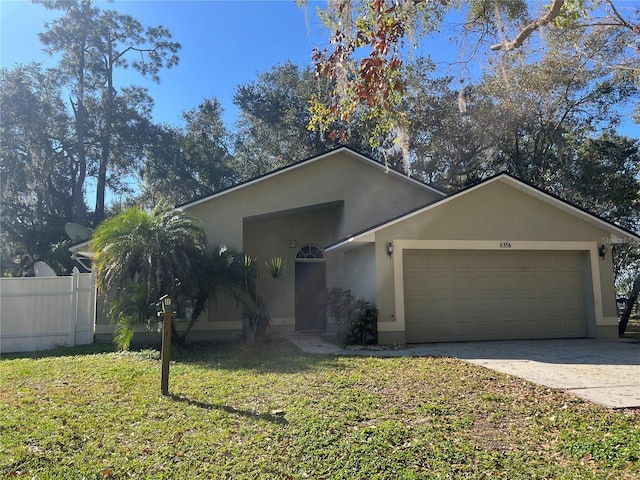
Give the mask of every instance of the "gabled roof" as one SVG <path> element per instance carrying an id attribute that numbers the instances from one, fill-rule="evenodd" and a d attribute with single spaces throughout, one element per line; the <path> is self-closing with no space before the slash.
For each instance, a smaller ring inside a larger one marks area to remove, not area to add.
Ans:
<path id="1" fill-rule="evenodd" d="M 640 238 L 636 233 L 616 225 L 561 198 L 525 182 L 506 172 L 502 172 L 456 193 L 396 216 L 388 220 L 346 237 L 326 247 L 326 251 L 334 250 L 349 244 L 370 243 L 375 241 L 375 232 L 440 206 L 457 199 L 489 184 L 496 182 L 502 182 L 581 219 L 597 227 L 610 232 L 612 243 L 640 242 Z"/>
<path id="2" fill-rule="evenodd" d="M 187 209 L 230 193 L 237 190 L 249 187 L 254 184 L 315 162 L 319 162 L 328 157 L 340 153 L 346 154 L 379 170 L 392 174 L 403 180 L 419 186 L 440 196 L 445 197 L 447 194 L 436 188 L 414 179 L 399 171 L 378 162 L 348 147 L 339 147 L 325 153 L 318 155 L 296 162 L 263 175 L 204 197 L 198 198 L 177 206 L 178 209 Z"/>

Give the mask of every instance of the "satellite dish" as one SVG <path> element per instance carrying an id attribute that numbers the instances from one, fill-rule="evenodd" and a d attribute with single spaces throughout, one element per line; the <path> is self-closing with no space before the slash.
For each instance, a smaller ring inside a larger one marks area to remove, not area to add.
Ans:
<path id="1" fill-rule="evenodd" d="M 91 229 L 82 225 L 75 223 L 69 222 L 65 224 L 65 231 L 71 240 L 75 242 L 79 242 L 87 240 L 91 237 L 92 233 Z"/>
<path id="2" fill-rule="evenodd" d="M 53 277 L 57 276 L 55 272 L 49 265 L 42 261 L 37 261 L 34 265 L 33 269 L 36 277 Z"/>

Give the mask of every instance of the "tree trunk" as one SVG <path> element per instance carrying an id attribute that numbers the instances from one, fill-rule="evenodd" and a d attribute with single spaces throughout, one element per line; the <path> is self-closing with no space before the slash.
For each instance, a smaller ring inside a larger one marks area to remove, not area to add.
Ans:
<path id="1" fill-rule="evenodd" d="M 171 339 L 174 344 L 182 347 L 186 345 L 186 337 L 187 333 L 180 335 L 177 330 L 174 322 L 173 321 L 171 327 L 172 331 L 172 335 Z"/>
<path id="2" fill-rule="evenodd" d="M 76 123 L 77 153 L 78 158 L 77 175 L 73 189 L 74 207 L 74 220 L 76 223 L 83 224 L 85 219 L 85 212 L 84 186 L 86 179 L 86 174 L 87 166 L 85 140 L 85 114 L 86 112 L 84 102 L 84 52 L 82 52 L 80 60 L 78 84 L 76 95 L 75 117 Z"/>
<path id="3" fill-rule="evenodd" d="M 638 299 L 640 292 L 640 272 L 636 278 L 634 282 L 631 290 L 627 298 L 625 308 L 623 313 L 619 321 L 618 329 L 619 337 L 623 337 L 625 333 L 632 310 Z"/>
<path id="4" fill-rule="evenodd" d="M 94 217 L 95 224 L 99 224 L 104 219 L 105 213 L 105 202 L 106 180 L 108 157 L 110 153 L 109 139 L 103 140 L 103 144 L 97 180 L 96 191 L 96 201 Z"/>
<path id="5" fill-rule="evenodd" d="M 78 163 L 76 183 L 73 190 L 74 202 L 74 222 L 84 224 L 86 213 L 85 197 L 84 196 L 87 171 L 87 158 L 85 140 L 86 126 L 85 87 L 85 70 L 87 67 L 86 50 L 88 42 L 86 31 L 81 38 L 72 47 L 75 51 L 77 66 L 76 108 L 75 109 L 76 131 Z M 83 4 L 83 9 L 87 6 Z"/>
<path id="6" fill-rule="evenodd" d="M 105 216 L 105 202 L 106 182 L 108 165 L 111 154 L 111 144 L 113 132 L 114 106 L 115 91 L 113 85 L 113 57 L 112 46 L 109 42 L 107 55 L 108 55 L 106 74 L 107 78 L 106 90 L 103 99 L 104 131 L 102 135 L 101 148 L 101 152 L 96 189 L 95 222 L 97 224 L 101 222 Z"/>

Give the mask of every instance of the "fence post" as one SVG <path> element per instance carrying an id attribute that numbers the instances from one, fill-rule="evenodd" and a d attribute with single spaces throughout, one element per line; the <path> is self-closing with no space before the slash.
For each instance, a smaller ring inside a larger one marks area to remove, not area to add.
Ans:
<path id="1" fill-rule="evenodd" d="M 75 346 L 76 342 L 76 329 L 78 313 L 78 296 L 79 274 L 79 270 L 75 266 L 71 276 L 70 314 L 69 325 L 69 346 Z"/>
<path id="2" fill-rule="evenodd" d="M 98 299 L 97 284 L 97 275 L 95 270 L 91 270 L 90 274 L 91 276 L 91 291 L 90 300 L 91 310 L 90 327 L 92 331 L 92 338 L 91 343 L 95 342 L 95 334 L 97 319 L 97 311 L 98 313 L 97 304 Z"/>

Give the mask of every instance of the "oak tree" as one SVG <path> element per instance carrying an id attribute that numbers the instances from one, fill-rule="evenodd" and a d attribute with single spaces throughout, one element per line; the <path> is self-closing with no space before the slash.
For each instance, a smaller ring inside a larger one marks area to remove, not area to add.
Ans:
<path id="1" fill-rule="evenodd" d="M 474 58 L 491 51 L 495 52 L 490 58 L 494 64 L 522 50 L 525 45 L 546 48 L 550 36 L 563 37 L 564 47 L 573 47 L 575 56 L 584 56 L 581 42 L 575 42 L 575 35 L 593 36 L 597 35 L 607 40 L 606 44 L 624 48 L 623 54 L 608 58 L 601 55 L 596 59 L 617 72 L 638 79 L 639 64 L 640 9 L 636 6 L 617 5 L 613 0 L 592 1 L 584 0 L 551 0 L 540 8 L 524 0 L 471 0 L 466 2 L 450 0 L 429 1 L 423 0 L 332 0 L 319 14 L 329 32 L 329 47 L 315 50 L 313 56 L 317 75 L 335 79 L 333 100 L 315 99 L 311 127 L 322 130 L 336 118 L 344 120 L 357 112 L 376 120 L 378 128 L 370 138 L 372 144 L 377 145 L 384 139 L 393 139 L 405 154 L 405 169 L 409 170 L 407 129 L 409 121 L 399 108 L 407 92 L 407 67 L 412 61 L 411 52 L 419 46 L 428 51 L 430 35 L 440 29 L 445 14 L 459 8 L 464 19 L 457 30 L 457 38 L 467 39 L 466 45 Z M 298 4 L 305 5 L 306 0 L 298 0 Z"/>

